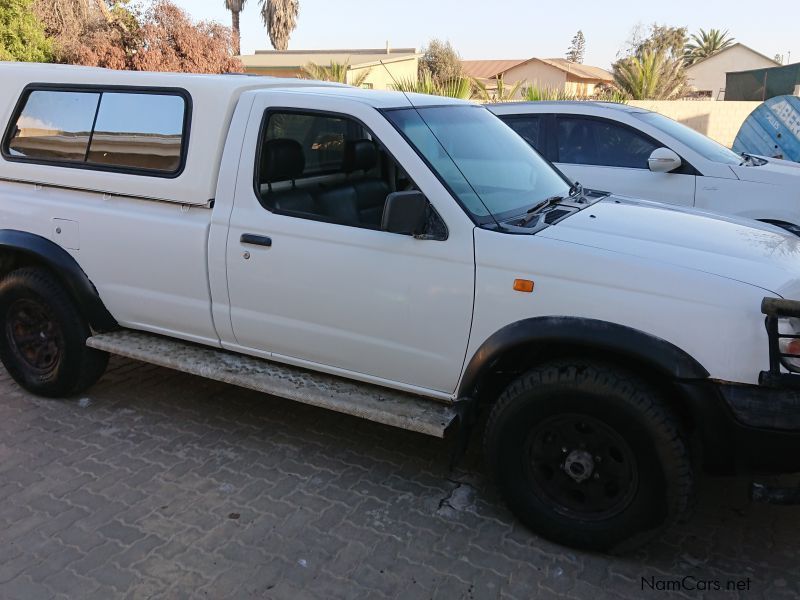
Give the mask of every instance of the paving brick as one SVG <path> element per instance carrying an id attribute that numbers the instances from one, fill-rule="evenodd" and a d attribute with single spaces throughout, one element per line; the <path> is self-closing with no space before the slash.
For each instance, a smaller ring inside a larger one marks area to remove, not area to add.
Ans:
<path id="1" fill-rule="evenodd" d="M 3 471 L 3 476 L 4 482 L 16 483 L 23 488 L 29 487 L 38 482 L 42 479 L 40 475 L 35 472 L 37 471 L 19 466 Z"/>
<path id="2" fill-rule="evenodd" d="M 55 593 L 64 595 L 70 598 L 81 598 L 86 594 L 94 590 L 97 586 L 96 582 L 86 577 L 78 575 L 68 568 L 61 570 L 44 580 L 44 584 Z"/>
<path id="3" fill-rule="evenodd" d="M 227 598 L 240 598 L 245 597 L 246 592 L 241 589 L 246 583 L 239 573 L 234 569 L 227 569 L 218 574 L 216 578 L 203 589 L 197 591 L 210 598 L 213 597 L 222 599 Z"/>
<path id="4" fill-rule="evenodd" d="M 62 499 L 58 499 L 46 494 L 39 495 L 29 502 L 28 506 L 33 510 L 42 512 L 50 516 L 54 516 L 61 513 L 71 507 Z"/>
<path id="5" fill-rule="evenodd" d="M 95 569 L 99 566 L 102 567 L 111 559 L 116 556 L 121 552 L 122 548 L 118 543 L 112 541 L 108 541 L 91 549 L 79 559 L 71 563 L 70 567 L 75 573 L 83 575 Z"/>
<path id="6" fill-rule="evenodd" d="M 139 577 L 133 570 L 121 568 L 111 561 L 87 574 L 99 584 L 114 588 L 118 594 L 126 594 L 136 583 Z"/>
<path id="7" fill-rule="evenodd" d="M 59 514 L 41 520 L 36 530 L 36 532 L 49 537 L 53 536 L 59 532 L 71 527 L 82 519 L 86 518 L 90 514 L 88 510 L 77 507 L 70 507 Z"/>
<path id="8" fill-rule="evenodd" d="M 33 543 L 41 539 L 35 531 L 31 535 L 22 537 L 18 540 L 10 541 L 0 545 L 0 564 L 12 559 L 24 553 L 23 544 L 29 540 Z"/>
<path id="9" fill-rule="evenodd" d="M 79 549 L 62 545 L 55 541 L 36 553 L 36 561 L 29 567 L 25 570 L 25 574 L 29 576 L 33 581 L 42 581 L 54 575 L 82 558 L 85 554 Z"/>
<path id="10" fill-rule="evenodd" d="M 118 551 L 114 552 L 113 557 L 116 564 L 123 568 L 129 567 L 143 558 L 150 556 L 157 548 L 163 547 L 166 543 L 164 540 L 153 534 L 148 534 L 147 536 L 136 541 L 128 547 L 123 550 L 121 546 Z"/>
<path id="11" fill-rule="evenodd" d="M 403 591 L 405 584 L 400 578 L 383 569 L 377 569 L 367 562 L 360 565 L 356 570 L 351 573 L 349 579 L 351 579 L 361 586 L 371 591 L 388 598 L 393 598 Z"/>
<path id="12" fill-rule="evenodd" d="M 36 564 L 37 560 L 34 555 L 28 554 L 20 554 L 0 564 L 0 584 L 9 582 L 29 568 Z"/>
<path id="13" fill-rule="evenodd" d="M 98 533 L 107 539 L 117 542 L 123 546 L 129 546 L 135 542 L 145 537 L 146 533 L 140 529 L 125 524 L 117 520 L 114 520 L 99 529 Z"/>
<path id="14" fill-rule="evenodd" d="M 4 600 L 23 600 L 44 599 L 52 597 L 53 594 L 47 586 L 40 582 L 32 581 L 28 576 L 24 575 L 15 578 L 9 582 L 2 584 L 2 593 Z"/>
<path id="15" fill-rule="evenodd" d="M 66 545 L 72 546 L 81 550 L 86 551 L 103 543 L 105 539 L 94 532 L 88 531 L 76 525 L 64 529 L 52 536 L 62 543 Z"/>
<path id="16" fill-rule="evenodd" d="M 708 578 L 752 577 L 751 598 L 787 598 L 800 596 L 800 543 L 793 532 L 800 526 L 800 512 L 780 507 L 749 505 L 745 479 L 701 480 L 703 494 L 693 519 L 672 529 L 646 550 L 621 558 L 573 552 L 536 537 L 514 520 L 480 471 L 480 452 L 470 452 L 454 474 L 445 467 L 450 444 L 182 375 L 114 358 L 108 375 L 90 392 L 93 404 L 83 409 L 73 400 L 46 403 L 23 392 L 0 370 L 0 599 L 79 598 L 235 598 L 465 598 L 641 598 L 641 574 L 672 578 L 700 571 Z"/>

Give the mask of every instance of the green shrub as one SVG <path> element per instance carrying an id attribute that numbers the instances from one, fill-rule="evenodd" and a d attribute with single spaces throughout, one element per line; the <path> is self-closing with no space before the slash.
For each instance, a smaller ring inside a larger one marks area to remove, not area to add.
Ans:
<path id="1" fill-rule="evenodd" d="M 50 62 L 52 55 L 52 49 L 50 41 L 45 34 L 44 27 L 34 13 L 31 0 L 0 0 L 0 59 L 30 62 Z"/>

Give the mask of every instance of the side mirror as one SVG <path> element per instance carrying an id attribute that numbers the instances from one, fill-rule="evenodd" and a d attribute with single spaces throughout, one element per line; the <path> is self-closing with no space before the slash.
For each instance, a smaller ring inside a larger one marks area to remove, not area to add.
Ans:
<path id="1" fill-rule="evenodd" d="M 658 173 L 668 173 L 680 167 L 682 163 L 681 158 L 673 151 L 665 147 L 661 147 L 654 150 L 648 159 L 648 164 L 650 171 Z"/>
<path id="2" fill-rule="evenodd" d="M 392 233 L 411 235 L 419 235 L 424 233 L 427 222 L 428 202 L 424 195 L 419 191 L 392 192 L 386 197 L 381 226 L 382 230 Z"/>

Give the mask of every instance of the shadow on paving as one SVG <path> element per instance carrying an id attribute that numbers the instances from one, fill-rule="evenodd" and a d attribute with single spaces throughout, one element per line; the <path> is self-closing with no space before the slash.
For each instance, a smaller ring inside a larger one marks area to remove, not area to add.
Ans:
<path id="1" fill-rule="evenodd" d="M 0 374 L 0 597 L 135 598 L 345 598 L 362 597 L 432 598 L 662 597 L 676 591 L 689 598 L 792 597 L 800 596 L 800 512 L 791 508 L 749 504 L 746 479 L 700 479 L 699 502 L 693 516 L 644 549 L 623 558 L 580 553 L 540 539 L 515 522 L 483 475 L 478 443 L 454 472 L 447 470 L 452 440 L 437 440 L 138 363 L 113 358 L 108 375 L 84 397 L 45 401 L 22 392 L 2 370 Z"/>

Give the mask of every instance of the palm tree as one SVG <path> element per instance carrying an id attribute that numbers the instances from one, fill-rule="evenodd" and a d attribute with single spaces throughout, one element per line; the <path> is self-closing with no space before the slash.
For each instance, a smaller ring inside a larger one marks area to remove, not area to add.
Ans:
<path id="1" fill-rule="evenodd" d="M 563 88 L 548 86 L 541 86 L 537 84 L 533 84 L 525 87 L 522 92 L 521 96 L 523 101 L 565 101 L 563 100 L 573 101 L 578 99 L 575 95 L 567 91 Z"/>
<path id="2" fill-rule="evenodd" d="M 473 78 L 473 84 L 476 90 L 476 95 L 479 100 L 486 102 L 507 102 L 515 99 L 517 93 L 525 81 L 520 81 L 507 87 L 504 82 L 504 78 L 501 76 L 496 79 L 496 90 L 493 91 L 489 90 L 486 84 L 478 80 Z"/>
<path id="3" fill-rule="evenodd" d="M 395 90 L 399 91 L 417 93 L 441 96 L 463 99 L 470 99 L 472 95 L 472 80 L 468 77 L 459 77 L 442 82 L 437 82 L 428 70 L 424 70 L 418 78 L 408 78 L 402 79 L 392 86 Z"/>
<path id="4" fill-rule="evenodd" d="M 287 50 L 289 39 L 297 24 L 297 19 L 299 12 L 299 0 L 259 0 L 261 4 L 261 11 L 263 23 L 267 28 L 271 44 L 277 50 Z"/>
<path id="5" fill-rule="evenodd" d="M 267 29 L 271 44 L 277 50 L 287 50 L 290 36 L 296 27 L 299 10 L 299 0 L 259 0 L 263 23 Z M 241 54 L 240 37 L 240 14 L 244 8 L 247 0 L 224 0 L 225 8 L 231 12 L 232 18 L 232 34 L 234 46 L 234 53 L 237 55 Z"/>
<path id="6" fill-rule="evenodd" d="M 614 79 L 617 86 L 632 99 L 636 100 L 655 99 L 669 99 L 680 95 L 684 89 L 686 77 L 683 70 L 683 65 L 681 59 L 671 59 L 663 52 L 657 52 L 650 50 L 645 50 L 640 54 L 619 60 L 613 65 Z"/>
<path id="7" fill-rule="evenodd" d="M 329 66 L 319 65 L 310 63 L 303 67 L 304 74 L 310 79 L 342 83 L 348 83 L 348 75 L 350 68 L 349 60 L 341 63 L 332 60 Z M 352 86 L 361 87 L 372 70 L 370 69 L 361 72 L 349 82 Z"/>
<path id="8" fill-rule="evenodd" d="M 240 14 L 244 7 L 246 0 L 224 0 L 225 8 L 231 12 L 232 24 L 232 33 L 233 49 L 234 55 L 241 55 L 240 34 Z"/>
<path id="9" fill-rule="evenodd" d="M 711 28 L 707 32 L 701 28 L 698 33 L 690 35 L 690 39 L 685 48 L 685 59 L 686 64 L 692 64 L 697 61 L 711 56 L 728 47 L 734 43 L 734 38 L 729 35 L 728 30 L 723 31 Z"/>

